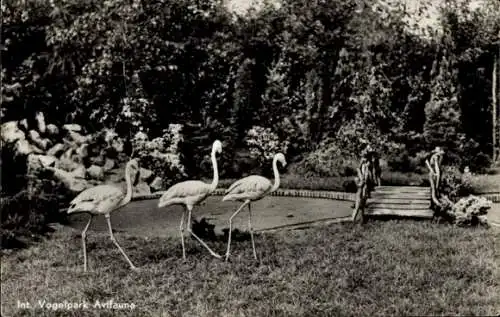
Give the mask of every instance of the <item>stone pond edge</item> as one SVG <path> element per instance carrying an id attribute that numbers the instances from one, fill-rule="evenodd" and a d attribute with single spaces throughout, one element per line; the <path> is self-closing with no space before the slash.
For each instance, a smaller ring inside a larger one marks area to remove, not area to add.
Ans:
<path id="1" fill-rule="evenodd" d="M 355 193 L 341 192 L 322 190 L 312 190 L 290 189 L 278 189 L 277 191 L 272 193 L 271 196 L 286 197 L 299 197 L 308 198 L 325 199 L 347 201 L 355 201 Z M 159 191 L 151 194 L 137 195 L 132 197 L 132 201 L 139 201 L 144 200 L 157 199 L 161 197 L 165 191 Z M 487 199 L 495 203 L 500 203 L 500 193 L 484 193 L 477 195 Z M 223 196 L 226 190 L 225 188 L 220 188 L 216 190 L 211 194 L 217 196 Z"/>

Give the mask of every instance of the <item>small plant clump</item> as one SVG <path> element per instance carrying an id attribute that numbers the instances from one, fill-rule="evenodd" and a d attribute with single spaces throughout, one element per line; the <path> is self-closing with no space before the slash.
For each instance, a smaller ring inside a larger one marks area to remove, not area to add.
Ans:
<path id="1" fill-rule="evenodd" d="M 460 226 L 483 225 L 488 226 L 487 214 L 492 205 L 492 202 L 485 198 L 471 195 L 470 196 L 462 198 L 452 206 L 451 210 L 448 211 L 448 213 L 453 219 L 455 224 Z"/>

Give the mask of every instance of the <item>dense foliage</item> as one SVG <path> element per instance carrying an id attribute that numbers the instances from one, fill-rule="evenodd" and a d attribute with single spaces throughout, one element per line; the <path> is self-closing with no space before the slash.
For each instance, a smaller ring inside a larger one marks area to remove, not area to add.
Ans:
<path id="1" fill-rule="evenodd" d="M 202 163 L 212 140 L 217 137 L 225 142 L 223 176 L 232 177 L 247 172 L 232 165 L 234 160 L 246 162 L 260 151 L 242 151 L 247 145 L 247 135 L 255 125 L 275 136 L 287 151 L 288 161 L 300 161 L 312 153 L 313 157 L 322 156 L 325 147 L 345 158 L 356 157 L 361 146 L 369 142 L 400 161 L 402 156 L 414 157 L 417 153 L 439 145 L 446 146 L 452 163 L 468 162 L 474 170 L 485 166 L 491 153 L 491 76 L 496 48 L 495 43 L 500 26 L 498 1 L 490 1 L 474 10 L 468 8 L 466 1 L 449 1 L 439 16 L 440 32 L 419 32 L 426 36 L 417 36 L 403 6 L 384 7 L 371 0 L 362 2 L 351 0 L 325 1 L 283 0 L 280 6 L 267 5 L 238 17 L 228 12 L 221 1 L 168 0 L 164 1 L 114 0 L 63 1 L 13 0 L 2 3 L 3 24 L 2 33 L 2 120 L 27 118 L 34 121 L 35 111 L 42 111 L 56 123 L 78 122 L 91 131 L 113 127 L 121 136 L 130 138 L 141 129 L 152 138 L 160 136 L 169 124 L 182 123 L 192 127 L 184 129 L 186 145 L 179 147 L 192 162 L 185 162 L 186 172 L 191 176 L 209 172 L 210 165 Z"/>
<path id="2" fill-rule="evenodd" d="M 119 137 L 134 148 L 142 163 L 163 171 L 162 177 L 172 182 L 188 177 L 211 177 L 210 146 L 216 138 L 223 141 L 223 152 L 219 162 L 221 178 L 236 178 L 255 171 L 270 176 L 270 161 L 273 153 L 283 151 L 291 165 L 289 170 L 303 176 L 350 177 L 354 174 L 361 149 L 368 143 L 381 152 L 389 169 L 406 173 L 421 173 L 430 148 L 440 145 L 447 150 L 445 160 L 461 170 L 466 164 L 475 172 L 489 165 L 492 151 L 491 93 L 493 65 L 498 53 L 500 1 L 485 0 L 484 5 L 471 10 L 468 0 L 448 0 L 439 13 L 438 28 L 421 29 L 403 5 L 396 1 L 387 7 L 375 0 L 343 0 L 329 1 L 283 0 L 277 5 L 265 1 L 260 9 L 237 15 L 228 11 L 222 0 L 105 0 L 13 0 L 2 2 L 1 61 L 1 121 L 28 119 L 28 125 L 35 123 L 37 113 L 42 112 L 53 124 L 79 123 L 87 132 L 105 136 L 108 131 L 116 131 Z M 3 149 L 1 162 L 14 168 L 4 169 L 2 184 L 9 184 L 10 194 L 26 191 L 25 166 L 14 166 L 19 160 Z M 454 195 L 463 190 L 455 185 L 459 172 L 448 175 L 445 181 Z M 20 199 L 34 203 L 45 191 L 36 187 Z M 157 146 L 169 149 L 167 156 L 156 156 L 144 148 Z M 343 187 L 352 189 L 352 182 L 346 181 Z M 183 130 L 171 134 L 173 126 Z"/>

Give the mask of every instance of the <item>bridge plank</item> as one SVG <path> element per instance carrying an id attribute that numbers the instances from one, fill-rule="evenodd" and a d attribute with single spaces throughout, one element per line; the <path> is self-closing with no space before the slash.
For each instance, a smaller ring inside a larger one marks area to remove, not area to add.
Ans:
<path id="1" fill-rule="evenodd" d="M 413 186 L 378 186 L 380 187 L 376 187 L 375 190 L 388 191 L 394 190 L 405 191 L 422 191 L 429 190 L 429 187 Z"/>
<path id="2" fill-rule="evenodd" d="M 397 216 L 414 217 L 431 218 L 433 217 L 433 213 L 432 211 L 428 209 L 424 210 L 406 209 L 388 209 L 376 208 L 374 209 L 368 208 L 365 210 L 365 214 L 370 215 L 388 215 Z"/>
<path id="3" fill-rule="evenodd" d="M 419 190 L 408 190 L 400 189 L 382 190 L 376 189 L 372 192 L 377 193 L 399 193 L 414 194 L 418 194 L 429 193 L 430 191 L 429 189 Z"/>
<path id="4" fill-rule="evenodd" d="M 377 203 L 369 203 L 367 204 L 367 208 L 376 209 L 381 209 L 402 210 L 428 210 L 429 208 L 429 202 L 425 203 L 427 204 L 418 204 L 420 205 L 412 204 L 403 205 L 401 204 L 397 204 Z"/>
<path id="5" fill-rule="evenodd" d="M 430 201 L 429 199 L 424 197 L 422 198 L 412 198 L 414 199 L 402 198 L 394 197 L 382 198 L 376 197 L 378 198 L 372 198 L 368 199 L 368 203 L 386 203 L 391 204 L 412 205 L 412 204 L 419 205 L 429 205 Z"/>
<path id="6" fill-rule="evenodd" d="M 397 199 L 418 200 L 430 200 L 431 197 L 430 194 L 401 194 L 388 194 L 372 193 L 370 198 L 368 199 Z"/>

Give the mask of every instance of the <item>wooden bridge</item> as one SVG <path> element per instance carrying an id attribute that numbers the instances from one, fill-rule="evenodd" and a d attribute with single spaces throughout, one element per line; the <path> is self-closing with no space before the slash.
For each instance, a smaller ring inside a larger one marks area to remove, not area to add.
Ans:
<path id="1" fill-rule="evenodd" d="M 430 208 L 431 198 L 430 187 L 405 186 L 379 186 L 372 191 L 369 198 L 366 199 L 364 215 L 391 216 L 402 216 L 411 217 L 432 218 L 433 216 L 433 212 Z"/>

